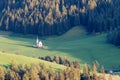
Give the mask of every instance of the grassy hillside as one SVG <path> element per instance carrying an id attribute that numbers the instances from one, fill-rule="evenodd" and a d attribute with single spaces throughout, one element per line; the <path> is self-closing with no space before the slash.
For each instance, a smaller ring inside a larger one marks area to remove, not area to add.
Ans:
<path id="1" fill-rule="evenodd" d="M 7 53 L 4 53 L 0 52 L 0 65 L 9 65 L 9 64 L 13 62 L 11 61 L 15 61 L 20 64 L 30 64 L 35 63 L 33 64 L 45 63 L 43 64 L 47 65 L 47 67 L 51 66 L 52 67 L 55 69 L 63 69 L 66 67 L 64 66 L 53 63 L 45 61 L 38 59 L 24 56 L 20 55 L 11 54 Z"/>
<path id="2" fill-rule="evenodd" d="M 57 39 L 62 40 L 74 40 L 82 38 L 86 36 L 86 32 L 83 26 L 78 26 L 74 27 L 64 34 L 64 35 L 57 37 Z"/>
<path id="3" fill-rule="evenodd" d="M 0 37 L 0 51 L 4 51 L 12 53 L 14 53 L 27 56 L 35 57 L 44 56 L 48 55 L 54 57 L 52 56 L 57 55 L 65 57 L 71 60 L 79 60 L 81 64 L 86 63 L 90 64 L 95 60 L 97 60 L 100 64 L 101 65 L 105 66 L 106 69 L 116 69 L 120 68 L 120 49 L 112 45 L 106 43 L 105 37 L 106 39 L 106 34 L 98 35 L 87 35 L 81 36 L 81 34 L 78 29 L 78 28 L 75 28 L 73 29 L 64 35 L 60 36 L 61 37 L 47 38 L 40 38 L 42 41 L 44 45 L 48 46 L 48 49 L 41 49 L 33 48 L 32 46 L 35 44 L 36 36 L 30 36 L 32 35 L 26 36 L 21 35 L 17 34 L 9 33 L 0 32 L 1 36 Z M 76 35 L 71 35 L 71 32 L 75 34 Z M 77 31 L 78 30 L 78 34 L 76 33 Z M 69 39 L 66 38 L 69 37 Z M 78 37 L 73 37 L 76 36 Z"/>
<path id="4" fill-rule="evenodd" d="M 28 64 L 35 63 L 33 64 L 44 63 L 46 65 L 47 65 L 48 68 L 50 66 L 56 70 L 63 69 L 67 68 L 64 66 L 53 63 L 41 60 L 33 58 L 20 55 L 18 55 L 7 53 L 0 52 L 0 65 L 9 65 L 13 60 L 17 60 L 15 61 L 18 62 L 20 64 Z M 112 80 L 119 80 L 120 78 L 119 76 L 112 76 Z M 109 78 L 109 74 L 108 74 L 105 75 L 107 80 Z M 100 74 L 99 74 L 97 75 L 102 75 Z"/>

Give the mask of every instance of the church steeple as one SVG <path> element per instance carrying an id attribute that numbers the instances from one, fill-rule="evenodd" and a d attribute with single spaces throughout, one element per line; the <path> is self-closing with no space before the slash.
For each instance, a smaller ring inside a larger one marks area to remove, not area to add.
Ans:
<path id="1" fill-rule="evenodd" d="M 39 42 L 38 35 L 36 39 L 36 44 L 40 43 Z"/>

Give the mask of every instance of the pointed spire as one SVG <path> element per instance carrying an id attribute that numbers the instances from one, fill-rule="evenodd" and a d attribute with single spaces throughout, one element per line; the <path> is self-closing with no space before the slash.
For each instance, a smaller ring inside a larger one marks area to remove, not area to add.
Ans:
<path id="1" fill-rule="evenodd" d="M 40 43 L 39 42 L 38 36 L 37 35 L 36 44 Z"/>

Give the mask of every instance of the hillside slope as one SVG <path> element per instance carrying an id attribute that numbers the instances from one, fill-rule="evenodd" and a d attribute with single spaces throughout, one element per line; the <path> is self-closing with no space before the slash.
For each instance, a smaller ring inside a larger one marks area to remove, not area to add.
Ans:
<path id="1" fill-rule="evenodd" d="M 62 39 L 63 40 L 74 40 L 79 39 L 85 37 L 87 33 L 84 27 L 82 26 L 76 26 L 74 27 L 62 35 L 57 38 L 60 40 Z"/>
<path id="2" fill-rule="evenodd" d="M 44 63 L 47 67 L 51 67 L 56 70 L 59 70 L 67 68 L 66 67 L 58 64 L 49 62 L 34 58 L 24 56 L 20 55 L 11 54 L 7 53 L 4 53 L 0 52 L 0 65 L 10 65 L 8 64 L 12 63 L 13 59 L 14 60 L 18 63 L 16 64 L 29 64 L 27 65 L 34 63 L 35 64 Z M 120 78 L 120 76 L 117 76 L 113 75 L 111 76 L 112 80 L 119 80 Z M 107 80 L 109 80 L 110 75 L 108 74 L 105 75 L 105 76 Z M 97 74 L 100 75 L 102 74 Z"/>
<path id="3" fill-rule="evenodd" d="M 35 64 L 44 63 L 47 67 L 51 67 L 55 69 L 65 69 L 66 67 L 55 63 L 49 62 L 42 60 L 30 57 L 22 56 L 23 55 L 18 55 L 7 53 L 0 52 L 0 65 L 8 65 L 12 63 L 12 61 L 15 61 L 19 64 L 26 64 L 30 65 L 31 64 Z"/>
<path id="4" fill-rule="evenodd" d="M 118 70 L 119 69 L 120 61 L 119 59 L 120 55 L 119 56 L 120 49 L 114 46 L 107 43 L 106 42 L 105 37 L 106 39 L 106 34 L 96 35 L 85 35 L 85 37 L 79 36 L 79 34 L 75 35 L 79 37 L 76 38 L 75 36 L 73 36 L 68 32 L 66 36 L 66 34 L 59 37 L 45 38 L 44 37 L 44 41 L 40 36 L 39 38 L 43 43 L 46 46 L 48 46 L 48 49 L 38 49 L 33 47 L 33 46 L 36 42 L 35 43 L 36 37 L 37 36 L 31 36 L 16 34 L 12 33 L 14 34 L 7 32 L 9 33 L 0 32 L 1 36 L 0 37 L 0 51 L 12 53 L 16 53 L 20 55 L 23 55 L 33 57 L 48 56 L 48 55 L 52 57 L 56 55 L 59 56 L 67 58 L 70 60 L 76 60 L 80 62 L 82 67 L 84 63 L 92 64 L 93 61 L 96 60 L 101 64 L 99 65 L 103 65 L 107 70 L 112 69 Z M 73 28 L 70 32 L 75 33 L 76 29 L 78 30 L 78 28 Z M 69 37 L 69 39 L 66 38 Z"/>

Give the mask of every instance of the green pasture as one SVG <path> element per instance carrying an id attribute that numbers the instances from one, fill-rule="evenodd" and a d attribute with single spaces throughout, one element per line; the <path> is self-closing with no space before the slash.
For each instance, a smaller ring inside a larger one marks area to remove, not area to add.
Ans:
<path id="1" fill-rule="evenodd" d="M 87 36 L 85 32 L 83 29 L 76 27 L 61 36 L 42 37 L 40 37 L 38 38 L 42 41 L 45 46 L 48 46 L 48 49 L 44 49 L 34 48 L 33 45 L 35 45 L 36 41 L 36 36 L 32 35 L 23 35 L 9 32 L 5 32 L 1 31 L 0 34 L 0 51 L 9 53 L 13 53 L 26 56 L 37 58 L 41 56 L 46 56 L 48 55 L 52 57 L 56 55 L 59 56 L 61 56 L 68 59 L 73 61 L 76 60 L 80 62 L 80 63 L 82 67 L 84 63 L 92 64 L 92 62 L 96 60 L 98 61 L 100 65 L 102 65 L 107 69 L 116 69 L 120 68 L 120 50 L 119 48 L 107 43 L 106 40 L 106 34 L 102 33 L 104 34 L 88 35 Z M 9 58 L 4 59 L 5 60 Z M 1 56 L 0 58 L 1 60 Z"/>

